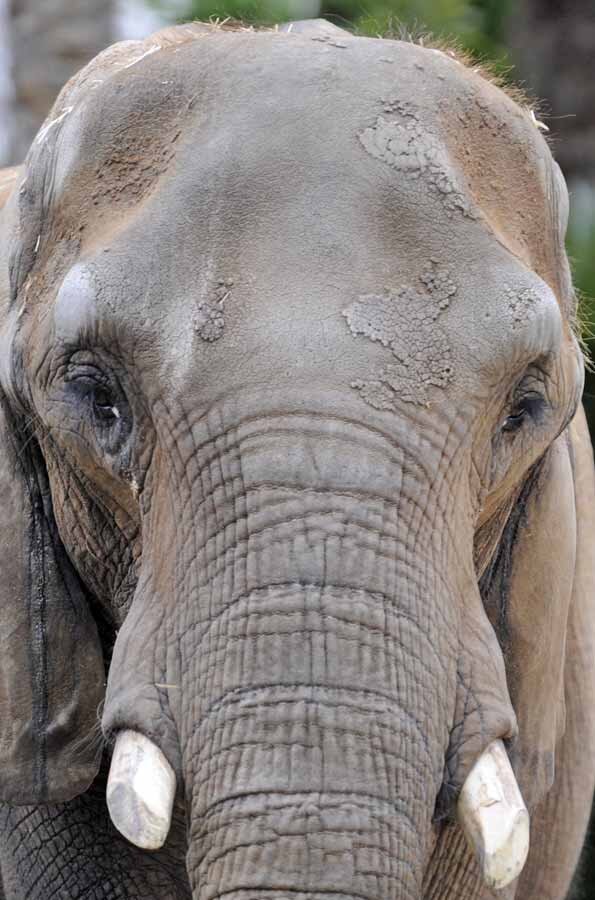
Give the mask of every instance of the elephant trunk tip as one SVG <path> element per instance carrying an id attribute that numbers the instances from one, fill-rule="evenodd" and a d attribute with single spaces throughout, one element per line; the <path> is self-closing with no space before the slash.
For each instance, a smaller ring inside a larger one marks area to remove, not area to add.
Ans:
<path id="1" fill-rule="evenodd" d="M 458 803 L 458 818 L 469 843 L 479 862 L 486 885 L 492 889 L 498 890 L 504 888 L 519 876 L 525 864 L 529 848 L 530 819 L 502 740 L 492 742 L 478 759 L 463 785 Z"/>
<path id="2" fill-rule="evenodd" d="M 173 806 L 176 790 L 176 775 L 160 749 L 144 735 L 128 729 L 119 733 L 116 739 L 109 775 L 106 794 L 107 804 L 111 820 L 117 830 L 133 844 L 143 849 L 155 850 L 163 846 L 170 830 Z"/>

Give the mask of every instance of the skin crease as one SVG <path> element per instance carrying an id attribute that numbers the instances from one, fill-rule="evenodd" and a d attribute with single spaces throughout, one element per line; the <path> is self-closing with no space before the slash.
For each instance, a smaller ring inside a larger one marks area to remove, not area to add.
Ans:
<path id="1" fill-rule="evenodd" d="M 593 462 L 580 398 L 583 365 L 572 330 L 574 300 L 563 246 L 567 201 L 563 180 L 527 110 L 450 55 L 400 42 L 354 38 L 326 24 L 301 23 L 288 32 L 254 32 L 188 25 L 106 51 L 65 88 L 22 168 L 2 173 L 0 233 L 0 493 L 12 517 L 4 523 L 0 565 L 12 589 L 0 595 L 5 624 L 0 701 L 0 858 L 6 900 L 45 900 L 49 897 L 251 899 L 257 897 L 482 900 L 491 896 L 453 818 L 457 794 L 475 760 L 493 739 L 504 738 L 533 820 L 531 851 L 523 876 L 499 896 L 563 900 L 585 835 L 594 780 L 592 618 Z M 105 812 L 104 787 L 109 750 L 93 730 L 101 703 L 103 734 L 136 727 L 159 745 L 176 771 L 180 788 L 172 832 L 163 850 L 144 854 L 118 837 Z M 102 663 L 109 673 L 103 702 Z"/>

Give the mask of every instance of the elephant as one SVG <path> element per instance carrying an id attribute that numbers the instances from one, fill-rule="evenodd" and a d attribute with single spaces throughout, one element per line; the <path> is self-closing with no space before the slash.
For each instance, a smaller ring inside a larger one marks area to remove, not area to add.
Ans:
<path id="1" fill-rule="evenodd" d="M 595 780 L 595 495 L 592 452 L 581 400 L 584 367 L 575 295 L 564 247 L 569 194 L 528 101 L 455 52 L 410 41 L 356 36 L 319 19 L 268 29 L 221 23 L 181 25 L 106 49 L 66 85 L 22 163 L 0 175 L 0 636 L 0 859 L 4 899 L 267 900 L 561 900 L 567 895 L 584 838 Z"/>

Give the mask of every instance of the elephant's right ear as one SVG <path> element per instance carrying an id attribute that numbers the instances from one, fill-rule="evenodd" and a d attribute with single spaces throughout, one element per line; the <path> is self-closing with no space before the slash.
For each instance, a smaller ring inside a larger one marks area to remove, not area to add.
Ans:
<path id="1" fill-rule="evenodd" d="M 595 592 L 593 557 L 589 531 L 590 508 L 593 491 L 593 465 L 587 426 L 580 408 L 572 423 L 553 443 L 543 458 L 528 476 L 505 529 L 500 548 L 484 579 L 482 594 L 504 648 L 509 691 L 518 721 L 519 735 L 511 750 L 519 783 L 526 803 L 532 811 L 551 789 L 556 773 L 556 757 L 566 725 L 566 704 L 573 691 L 565 681 L 568 667 L 567 634 L 574 607 L 580 608 Z"/>
<path id="2" fill-rule="evenodd" d="M 47 473 L 41 451 L 20 420 L 15 417 L 2 386 L 9 368 L 10 341 L 3 343 L 0 376 L 0 800 L 14 805 L 63 802 L 86 790 L 98 771 L 102 741 L 98 740 L 98 709 L 104 693 L 104 668 L 100 642 L 84 591 L 61 543 L 53 513 Z M 0 273 L 0 338 L 7 327 L 6 271 Z M 0 253 L 0 267 L 6 266 L 6 254 Z"/>

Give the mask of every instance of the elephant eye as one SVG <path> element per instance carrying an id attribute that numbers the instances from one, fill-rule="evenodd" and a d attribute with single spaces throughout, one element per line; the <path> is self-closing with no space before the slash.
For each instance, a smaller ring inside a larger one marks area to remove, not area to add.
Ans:
<path id="1" fill-rule="evenodd" d="M 97 420 L 103 423 L 108 424 L 113 423 L 121 418 L 121 414 L 117 405 L 115 396 L 108 388 L 102 387 L 98 387 L 93 390 L 91 399 L 92 401 L 93 412 Z"/>
<path id="2" fill-rule="evenodd" d="M 513 409 L 503 422 L 502 427 L 502 432 L 513 433 L 519 431 L 525 424 L 531 421 L 537 421 L 542 413 L 545 403 L 544 397 L 536 393 L 530 393 L 525 395 L 516 402 Z"/>
<path id="3" fill-rule="evenodd" d="M 103 438 L 111 443 L 120 440 L 129 429 L 129 410 L 125 395 L 114 378 L 96 365 L 84 360 L 71 362 L 65 380 L 69 396 L 79 407 L 83 407 L 95 428 L 103 432 Z"/>

